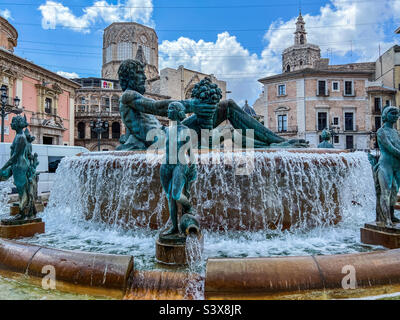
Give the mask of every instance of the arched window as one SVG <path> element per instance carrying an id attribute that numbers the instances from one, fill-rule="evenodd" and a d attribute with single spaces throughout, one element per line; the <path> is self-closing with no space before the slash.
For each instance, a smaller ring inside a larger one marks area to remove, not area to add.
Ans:
<path id="1" fill-rule="evenodd" d="M 118 122 L 114 122 L 112 125 L 112 139 L 119 139 L 121 134 L 121 132 L 120 123 Z"/>
<path id="2" fill-rule="evenodd" d="M 300 35 L 300 44 L 304 44 L 304 35 Z"/>
<path id="3" fill-rule="evenodd" d="M 107 125 L 106 127 L 106 122 L 103 122 L 103 129 L 107 130 L 106 131 L 102 133 L 101 138 L 104 139 L 109 139 L 109 128 L 108 123 L 107 121 Z"/>
<path id="4" fill-rule="evenodd" d="M 303 65 L 303 61 L 301 60 L 300 62 L 300 66 L 302 66 Z"/>
<path id="5" fill-rule="evenodd" d="M 85 123 L 83 122 L 79 122 L 78 125 L 78 139 L 84 139 L 85 137 Z"/>
<path id="6" fill-rule="evenodd" d="M 286 72 L 290 72 L 291 68 L 290 70 L 290 65 L 288 65 L 286 69 Z"/>

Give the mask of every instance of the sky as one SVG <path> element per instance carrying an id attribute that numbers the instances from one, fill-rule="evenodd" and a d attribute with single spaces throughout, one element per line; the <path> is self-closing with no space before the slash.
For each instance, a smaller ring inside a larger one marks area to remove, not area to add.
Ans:
<path id="1" fill-rule="evenodd" d="M 167 67 L 176 68 L 181 65 L 194 70 L 214 75 L 219 79 L 227 81 L 229 96 L 242 106 L 247 99 L 251 105 L 262 93 L 262 85 L 256 80 L 281 72 L 281 55 L 283 50 L 294 43 L 295 24 L 300 8 L 304 18 L 309 42 L 320 46 L 322 58 L 330 58 L 332 64 L 374 61 L 389 48 L 400 41 L 400 36 L 393 32 L 400 24 L 400 0 L 172 0 L 37 0 L 0 0 L 0 15 L 8 19 L 18 31 L 19 37 L 15 54 L 66 77 L 101 77 L 103 29 L 110 24 L 119 21 L 132 21 L 155 28 L 159 39 L 159 70 Z"/>

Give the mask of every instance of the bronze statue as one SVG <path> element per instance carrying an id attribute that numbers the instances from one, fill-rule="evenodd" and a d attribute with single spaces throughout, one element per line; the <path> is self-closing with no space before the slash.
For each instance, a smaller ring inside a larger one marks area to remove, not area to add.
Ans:
<path id="1" fill-rule="evenodd" d="M 10 224 L 23 222 L 25 220 L 30 220 L 35 218 L 36 214 L 35 201 L 37 197 L 37 193 L 38 173 L 35 171 L 39 163 L 37 154 L 32 154 L 32 143 L 35 138 L 30 133 L 28 129 L 28 123 L 25 116 L 17 116 L 12 119 L 11 128 L 16 131 L 16 135 L 11 146 L 11 157 L 0 170 L 0 181 L 4 181 L 13 176 L 15 185 L 17 189 L 19 197 L 19 213 L 13 219 L 2 220 L 2 224 Z"/>
<path id="2" fill-rule="evenodd" d="M 178 224 L 178 202 L 182 207 L 182 215 L 190 215 L 192 212 L 192 207 L 190 201 L 190 190 L 192 183 L 196 180 L 197 174 L 196 164 L 190 162 L 190 149 L 181 149 L 185 144 L 190 143 L 190 133 L 187 127 L 180 122 L 185 118 L 185 108 L 180 102 L 171 102 L 168 107 L 168 118 L 173 121 L 171 126 L 166 128 L 167 134 L 165 162 L 161 165 L 160 172 L 161 182 L 164 190 L 167 195 L 169 211 L 172 224 L 171 229 L 163 235 L 171 235 L 179 233 Z"/>
<path id="3" fill-rule="evenodd" d="M 386 226 L 391 226 L 395 223 L 400 222 L 394 215 L 394 206 L 397 200 L 397 196 L 400 186 L 400 137 L 399 132 L 392 127 L 399 117 L 399 109 L 395 107 L 389 106 L 383 110 L 382 115 L 383 126 L 377 131 L 377 139 L 381 154 L 378 161 L 369 153 L 369 159 L 373 167 L 373 168 L 377 199 L 376 212 L 376 220 L 377 222 Z"/>
<path id="4" fill-rule="evenodd" d="M 323 141 L 318 145 L 318 148 L 334 148 L 333 143 L 332 145 L 329 141 L 331 140 L 331 134 L 329 130 L 328 129 L 324 129 L 322 132 L 321 137 Z"/>
<path id="5" fill-rule="evenodd" d="M 150 147 L 156 141 L 146 141 L 147 133 L 152 129 L 164 129 L 154 115 L 167 116 L 169 104 L 174 100 L 167 100 L 157 101 L 144 97 L 146 77 L 144 73 L 144 67 L 141 62 L 134 60 L 125 60 L 120 66 L 118 73 L 121 87 L 124 92 L 120 100 L 120 111 L 122 120 L 125 125 L 127 132 L 120 140 L 121 144 L 116 150 L 132 150 L 139 149 L 144 150 Z M 205 103 L 196 97 L 188 100 L 179 101 L 185 108 L 185 114 L 194 114 L 183 120 L 182 124 L 199 134 L 202 129 L 215 128 L 228 119 L 235 129 L 241 129 L 244 134 L 248 128 L 254 130 L 254 148 L 264 148 L 272 146 L 277 147 L 308 147 L 308 142 L 302 140 L 294 139 L 289 141 L 275 134 L 245 112 L 232 100 L 219 101 L 219 96 L 216 88 L 210 88 L 215 91 L 210 97 L 210 103 Z"/>

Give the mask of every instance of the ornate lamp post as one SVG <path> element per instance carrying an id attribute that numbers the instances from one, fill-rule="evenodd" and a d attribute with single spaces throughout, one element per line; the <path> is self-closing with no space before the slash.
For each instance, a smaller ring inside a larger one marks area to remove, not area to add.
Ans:
<path id="1" fill-rule="evenodd" d="M 1 91 L 1 142 L 4 142 L 4 121 L 6 116 L 11 113 L 18 114 L 22 113 L 24 109 L 20 108 L 19 109 L 20 99 L 16 96 L 14 99 L 14 105 L 12 105 L 8 104 L 8 100 L 9 98 L 7 94 L 7 88 L 4 84 L 0 89 Z"/>
<path id="2" fill-rule="evenodd" d="M 91 121 L 90 124 L 91 130 L 97 134 L 98 142 L 98 151 L 100 151 L 101 141 L 101 134 L 107 131 L 108 131 L 108 122 L 106 121 L 102 121 L 101 118 L 98 118 L 96 122 L 95 121 Z"/>

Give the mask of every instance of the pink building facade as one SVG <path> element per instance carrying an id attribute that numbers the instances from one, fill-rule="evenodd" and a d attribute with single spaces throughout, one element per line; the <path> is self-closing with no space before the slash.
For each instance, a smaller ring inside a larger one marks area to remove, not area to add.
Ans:
<path id="1" fill-rule="evenodd" d="M 70 80 L 19 57 L 13 53 L 13 49 L 2 47 L 0 50 L 0 86 L 5 85 L 8 90 L 8 94 L 11 104 L 14 97 L 18 96 L 21 100 L 20 104 L 30 124 L 29 128 L 31 132 L 37 139 L 33 143 L 60 145 L 74 145 L 74 104 L 75 90 L 81 86 Z M 5 142 L 12 142 L 15 136 L 15 132 L 10 127 L 11 120 L 14 114 L 10 114 L 6 117 L 4 126 L 5 138 Z M 6 23 L 2 22 L 0 31 L 5 37 L 8 33 L 7 30 L 2 26 Z"/>

